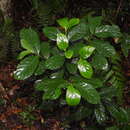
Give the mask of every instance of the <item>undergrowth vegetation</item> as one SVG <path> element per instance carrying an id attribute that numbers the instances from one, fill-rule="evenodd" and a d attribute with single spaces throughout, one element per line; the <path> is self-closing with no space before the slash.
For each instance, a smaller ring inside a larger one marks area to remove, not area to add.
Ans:
<path id="1" fill-rule="evenodd" d="M 35 29 L 29 28 L 23 28 L 20 32 L 20 39 L 21 45 L 24 50 L 19 54 L 18 59 L 21 60 L 17 67 L 16 71 L 14 73 L 14 78 L 18 80 L 24 80 L 35 77 L 34 84 L 36 91 L 41 91 L 42 97 L 42 102 L 54 101 L 58 100 L 58 107 L 70 106 L 70 114 L 66 116 L 64 120 L 68 122 L 79 121 L 83 119 L 91 120 L 91 125 L 95 125 L 98 124 L 102 126 L 106 126 L 110 120 L 116 126 L 109 128 L 114 130 L 120 128 L 121 130 L 126 128 L 129 122 L 129 118 L 126 110 L 121 106 L 123 103 L 123 91 L 125 82 L 125 78 L 122 69 L 121 61 L 122 59 L 121 52 L 127 57 L 130 46 L 130 37 L 126 34 L 122 33 L 117 25 L 111 24 L 106 24 L 102 16 L 93 16 L 89 14 L 81 19 L 75 18 L 66 18 L 58 19 L 57 22 L 60 25 L 56 27 L 47 26 L 43 28 L 43 34 L 49 39 L 46 41 L 42 41 L 39 37 L 39 33 Z"/>

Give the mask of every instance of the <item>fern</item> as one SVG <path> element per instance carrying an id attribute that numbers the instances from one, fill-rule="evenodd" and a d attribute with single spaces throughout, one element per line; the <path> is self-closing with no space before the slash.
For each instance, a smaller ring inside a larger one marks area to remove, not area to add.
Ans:
<path id="1" fill-rule="evenodd" d="M 0 29 L 1 36 L 0 37 L 0 49 L 1 47 L 0 52 L 0 60 L 2 63 L 12 59 L 13 58 L 15 58 L 17 54 L 17 53 L 20 49 L 19 44 L 18 40 L 19 42 L 19 40 L 17 36 L 18 36 L 14 29 L 13 22 L 11 18 L 8 18 L 4 19 L 4 21 Z"/>
<path id="2" fill-rule="evenodd" d="M 44 1 L 44 2 L 40 0 L 41 1 L 37 2 L 37 3 L 38 4 L 36 9 L 35 6 L 36 8 L 36 4 L 35 4 L 34 8 L 36 11 L 36 12 L 33 16 L 34 20 L 35 20 L 39 27 L 39 28 L 45 26 L 54 24 L 55 19 L 56 21 L 57 14 L 63 13 L 65 8 L 65 4 L 64 1 L 66 0 L 54 0 Z"/>
<path id="3" fill-rule="evenodd" d="M 118 53 L 116 56 L 111 59 L 112 64 L 111 67 L 111 68 L 107 73 L 105 77 L 104 83 L 105 81 L 108 85 L 109 83 L 112 88 L 116 88 L 116 92 L 117 92 L 116 94 L 118 103 L 121 104 L 123 101 L 123 91 L 125 83 L 125 79 L 126 80 L 124 76 L 121 63 L 122 59 L 120 55 Z"/>

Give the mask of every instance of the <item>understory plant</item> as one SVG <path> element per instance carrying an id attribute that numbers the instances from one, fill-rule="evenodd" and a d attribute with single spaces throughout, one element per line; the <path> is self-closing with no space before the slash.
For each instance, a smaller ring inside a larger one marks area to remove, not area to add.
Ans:
<path id="1" fill-rule="evenodd" d="M 16 71 L 14 73 L 14 78 L 18 80 L 24 80 L 30 77 L 37 77 L 38 80 L 35 81 L 35 89 L 43 93 L 42 97 L 43 101 L 63 99 L 64 101 L 63 105 L 67 105 L 73 108 L 76 108 L 74 112 L 71 113 L 69 120 L 73 120 L 78 121 L 87 118 L 91 119 L 94 122 L 96 119 L 96 123 L 103 124 L 110 120 L 116 121 L 116 124 L 128 124 L 128 117 L 127 113 L 124 108 L 121 107 L 122 101 L 122 97 L 125 80 L 122 69 L 121 64 L 121 57 L 118 52 L 116 48 L 118 43 L 118 50 L 120 50 L 120 42 L 126 56 L 128 55 L 129 41 L 124 39 L 124 34 L 121 33 L 120 28 L 116 25 L 108 25 L 104 24 L 101 16 L 94 16 L 88 15 L 88 17 L 80 19 L 76 18 L 68 19 L 69 18 L 64 18 L 57 20 L 59 27 L 52 27 L 48 26 L 43 28 L 43 33 L 49 39 L 46 41 L 41 41 L 39 37 L 38 32 L 31 28 L 25 28 L 20 31 L 20 35 L 21 45 L 25 50 L 19 54 L 18 59 L 21 60 L 17 67 Z M 127 51 L 126 53 L 125 48 Z"/>

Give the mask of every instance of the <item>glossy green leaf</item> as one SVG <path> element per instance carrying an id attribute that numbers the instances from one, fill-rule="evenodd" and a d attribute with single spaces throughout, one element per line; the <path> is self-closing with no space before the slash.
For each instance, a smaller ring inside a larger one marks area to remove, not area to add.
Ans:
<path id="1" fill-rule="evenodd" d="M 40 52 L 40 40 L 38 35 L 37 32 L 36 33 L 33 29 L 29 28 L 30 29 L 22 29 L 20 32 L 20 34 L 21 44 L 23 48 L 28 50 L 29 51 L 33 53 L 35 53 L 39 54 Z"/>
<path id="2" fill-rule="evenodd" d="M 94 114 L 95 112 L 96 119 L 99 124 L 103 123 L 106 119 L 106 115 L 104 106 L 100 104 L 100 106 L 99 107 L 95 109 Z"/>
<path id="3" fill-rule="evenodd" d="M 69 85 L 67 89 L 66 96 L 66 100 L 67 104 L 71 106 L 75 106 L 79 104 L 80 102 L 81 97 L 80 92 L 71 85 Z"/>
<path id="4" fill-rule="evenodd" d="M 57 78 L 51 79 L 46 78 L 36 83 L 35 89 L 39 91 L 44 91 L 45 92 L 49 91 L 49 89 L 63 88 L 67 88 L 66 87 L 68 84 L 65 80 L 61 78 Z"/>
<path id="5" fill-rule="evenodd" d="M 64 51 L 68 48 L 69 44 L 68 46 L 68 40 L 65 34 L 59 33 L 57 35 L 57 45 L 60 50 L 64 50 Z"/>
<path id="6" fill-rule="evenodd" d="M 73 55 L 74 51 L 73 53 L 73 50 L 68 50 L 65 52 L 65 56 L 67 59 L 71 59 Z"/>
<path id="7" fill-rule="evenodd" d="M 48 59 L 50 56 L 50 52 L 51 48 L 50 50 L 50 44 L 47 42 L 42 42 L 41 45 L 41 55 L 46 59 Z"/>
<path id="8" fill-rule="evenodd" d="M 96 54 L 93 58 L 91 63 L 93 67 L 97 70 L 108 70 L 108 62 L 106 58 L 99 54 Z"/>
<path id="9" fill-rule="evenodd" d="M 103 87 L 103 81 L 101 79 L 97 78 L 86 79 L 78 75 L 79 76 L 71 76 L 70 79 L 71 82 L 74 83 L 78 81 L 79 82 L 84 82 L 91 85 L 93 88 L 99 88 Z"/>
<path id="10" fill-rule="evenodd" d="M 66 30 L 80 23 L 78 22 L 81 21 L 77 18 L 73 18 L 69 20 L 68 18 L 62 18 L 58 20 L 57 19 L 58 24 Z"/>
<path id="11" fill-rule="evenodd" d="M 56 41 L 57 37 L 57 34 L 61 32 L 55 27 L 44 27 L 43 29 L 43 33 L 44 33 L 46 37 L 54 41 Z"/>
<path id="12" fill-rule="evenodd" d="M 72 74 L 76 74 L 77 72 L 77 65 L 72 63 L 66 63 L 66 67 L 69 73 Z"/>
<path id="13" fill-rule="evenodd" d="M 90 63 L 85 60 L 81 59 L 78 61 L 78 68 L 80 72 L 81 75 L 85 78 L 86 78 L 90 79 L 92 77 L 93 73 L 93 69 L 90 64 Z"/>
<path id="14" fill-rule="evenodd" d="M 109 42 L 101 40 L 96 40 L 92 41 L 92 46 L 94 46 L 100 55 L 101 54 L 103 56 L 108 57 L 112 57 L 116 55 L 116 53 L 115 49 Z"/>
<path id="15" fill-rule="evenodd" d="M 84 59 L 85 59 L 91 56 L 93 52 L 95 49 L 95 47 L 90 46 L 86 46 L 82 48 L 81 48 L 79 52 L 80 56 Z"/>
<path id="16" fill-rule="evenodd" d="M 45 67 L 45 61 L 40 61 L 38 66 L 34 74 L 34 75 L 38 76 L 36 75 L 40 75 L 44 73 L 46 68 Z"/>
<path id="17" fill-rule="evenodd" d="M 77 18 L 73 18 L 69 20 L 69 28 L 70 28 L 78 24 L 79 24 L 80 20 Z"/>
<path id="18" fill-rule="evenodd" d="M 64 74 L 64 71 L 62 70 L 59 71 L 51 74 L 50 77 L 52 79 L 59 78 L 63 78 Z"/>
<path id="19" fill-rule="evenodd" d="M 69 22 L 68 18 L 60 18 L 62 19 L 58 19 L 57 21 L 59 25 L 65 29 L 68 29 L 69 27 Z"/>
<path id="20" fill-rule="evenodd" d="M 99 94 L 93 86 L 89 83 L 82 81 L 77 80 L 75 83 L 73 83 L 76 88 L 77 89 L 78 89 L 82 97 L 90 103 L 92 104 L 96 104 L 100 103 L 100 95 Z"/>
<path id="21" fill-rule="evenodd" d="M 20 60 L 24 58 L 26 56 L 32 53 L 30 51 L 26 50 L 27 51 L 23 51 L 18 55 L 17 59 Z"/>
<path id="22" fill-rule="evenodd" d="M 77 57 L 79 55 L 79 51 L 82 47 L 87 46 L 85 44 L 81 43 L 76 43 L 70 47 L 71 51 L 72 49 L 74 53 L 73 56 L 73 57 Z"/>
<path id="23" fill-rule="evenodd" d="M 87 25 L 85 23 L 81 23 L 71 29 L 68 34 L 68 39 L 70 39 L 72 41 L 76 41 L 83 38 L 83 37 L 87 35 Z"/>
<path id="24" fill-rule="evenodd" d="M 54 56 L 53 56 L 49 58 L 45 61 L 45 67 L 48 69 L 52 70 L 57 69 L 63 66 L 64 62 L 64 58 L 65 60 L 64 56 L 56 55 Z"/>
<path id="25" fill-rule="evenodd" d="M 93 35 L 97 26 L 98 27 L 101 23 L 102 19 L 102 16 L 95 16 L 97 17 L 88 16 L 88 22 L 90 30 L 90 31 Z"/>
<path id="26" fill-rule="evenodd" d="M 113 37 L 120 37 L 121 35 L 120 28 L 118 26 L 114 25 L 110 26 L 111 25 L 104 25 L 97 27 L 95 31 L 95 35 L 100 38 L 104 38 Z"/>
<path id="27" fill-rule="evenodd" d="M 39 61 L 39 58 L 36 56 L 30 56 L 22 60 L 18 66 L 17 67 L 16 71 L 14 73 L 14 78 L 18 80 L 24 80 L 30 77 L 31 75 L 32 77 L 32 75 L 36 69 L 38 65 Z"/>
<path id="28" fill-rule="evenodd" d="M 61 88 L 54 88 L 56 89 L 53 88 L 51 89 L 50 89 L 44 93 L 42 99 L 45 100 L 55 100 L 59 98 L 61 94 Z"/>

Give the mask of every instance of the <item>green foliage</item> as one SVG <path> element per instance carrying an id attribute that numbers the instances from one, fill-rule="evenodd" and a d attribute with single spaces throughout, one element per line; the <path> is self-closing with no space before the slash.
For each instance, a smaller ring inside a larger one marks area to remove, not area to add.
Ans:
<path id="1" fill-rule="evenodd" d="M 24 60 L 23 59 L 17 67 L 17 69 L 14 73 L 15 79 L 19 80 L 23 80 L 28 78 L 28 77 L 32 76 L 32 75 L 36 69 L 37 67 L 39 62 L 39 58 L 36 56 L 30 56 L 26 57 Z"/>
<path id="2" fill-rule="evenodd" d="M 124 34 L 123 37 L 120 42 L 121 42 L 121 48 L 123 53 L 125 57 L 128 57 L 128 53 L 130 48 L 130 36 L 128 34 Z"/>
<path id="3" fill-rule="evenodd" d="M 57 38 L 56 42 L 57 40 L 57 45 L 60 50 L 62 50 L 66 51 L 66 50 L 68 47 L 68 40 L 65 34 L 60 33 L 58 35 L 57 33 Z"/>
<path id="4" fill-rule="evenodd" d="M 54 24 L 57 16 L 57 14 L 63 14 L 67 3 L 66 0 L 43 0 L 45 1 L 41 0 L 30 0 L 32 7 L 33 10 L 34 8 L 35 12 L 33 15 L 33 18 L 39 28 L 45 26 Z"/>
<path id="5" fill-rule="evenodd" d="M 66 30 L 69 29 L 74 26 L 78 24 L 79 24 L 79 19 L 77 18 L 73 18 L 69 20 L 67 19 L 69 18 L 64 18 L 57 20 L 58 24 Z"/>
<path id="6" fill-rule="evenodd" d="M 45 65 L 46 69 L 48 69 L 52 70 L 57 69 L 63 66 L 64 62 L 64 57 L 59 55 L 56 55 L 51 57 L 45 61 Z"/>
<path id="7" fill-rule="evenodd" d="M 79 104 L 80 102 L 81 97 L 80 92 L 71 85 L 70 84 L 67 88 L 66 96 L 66 100 L 67 104 L 71 106 L 75 106 Z"/>
<path id="8" fill-rule="evenodd" d="M 35 53 L 39 54 L 40 50 L 40 40 L 38 35 L 35 31 L 30 28 L 31 29 L 22 29 L 20 33 L 21 45 L 23 48 L 33 53 Z"/>
<path id="9" fill-rule="evenodd" d="M 57 33 L 58 35 L 60 31 L 55 27 L 46 27 L 42 29 L 44 30 L 43 31 L 46 37 L 47 37 L 51 40 L 56 40 L 57 38 Z"/>
<path id="10" fill-rule="evenodd" d="M 118 123 L 123 123 L 128 121 L 126 111 L 121 108 L 117 110 L 109 105 L 112 104 L 117 106 L 121 103 L 121 99 L 124 82 L 125 80 L 121 68 L 120 61 L 121 59 L 112 43 L 107 38 L 122 38 L 122 34 L 118 26 L 114 25 L 102 25 L 102 17 L 95 17 L 89 16 L 81 21 L 77 18 L 67 19 L 69 18 L 64 18 L 57 20 L 60 27 L 44 27 L 43 32 L 49 40 L 45 42 L 40 42 L 37 34 L 35 30 L 31 29 L 27 29 L 21 30 L 21 43 L 22 47 L 31 53 L 24 54 L 21 59 L 25 56 L 25 57 L 20 63 L 14 73 L 14 77 L 19 80 L 23 80 L 27 79 L 31 76 L 36 75 L 34 76 L 41 75 L 42 79 L 36 81 L 35 87 L 37 91 L 41 91 L 43 95 L 42 98 L 44 100 L 57 100 L 57 102 L 59 98 L 63 99 L 66 95 L 66 99 L 65 103 L 72 107 L 75 106 L 80 109 L 77 109 L 77 113 L 71 115 L 71 120 L 80 120 L 86 117 L 93 115 L 99 124 L 104 123 L 107 119 L 111 118 L 115 119 Z M 107 115 L 111 115 L 110 117 Z"/>
<path id="11" fill-rule="evenodd" d="M 79 52 L 80 56 L 84 59 L 85 59 L 91 56 L 91 55 L 95 49 L 93 46 L 86 46 L 82 48 L 81 48 Z"/>
<path id="12" fill-rule="evenodd" d="M 86 60 L 80 59 L 78 62 L 78 68 L 80 72 L 80 73 L 84 78 L 88 78 L 88 79 L 92 77 L 93 73 L 93 70 L 91 66 Z"/>
<path id="13" fill-rule="evenodd" d="M 95 116 L 97 120 L 97 122 L 101 124 L 103 122 L 106 120 L 106 116 L 105 107 L 104 106 L 100 104 L 101 105 L 97 108 L 96 108 L 94 112 L 95 112 Z"/>
<path id="14" fill-rule="evenodd" d="M 7 17 L 8 18 L 3 18 L 0 24 L 0 62 L 4 63 L 13 58 L 14 59 L 15 59 L 18 53 L 17 53 L 20 49 L 19 45 L 20 45 L 19 43 L 18 34 L 15 30 L 13 23 L 13 20 L 11 18 Z M 2 17 L 2 14 L 0 14 L 0 17 Z"/>

